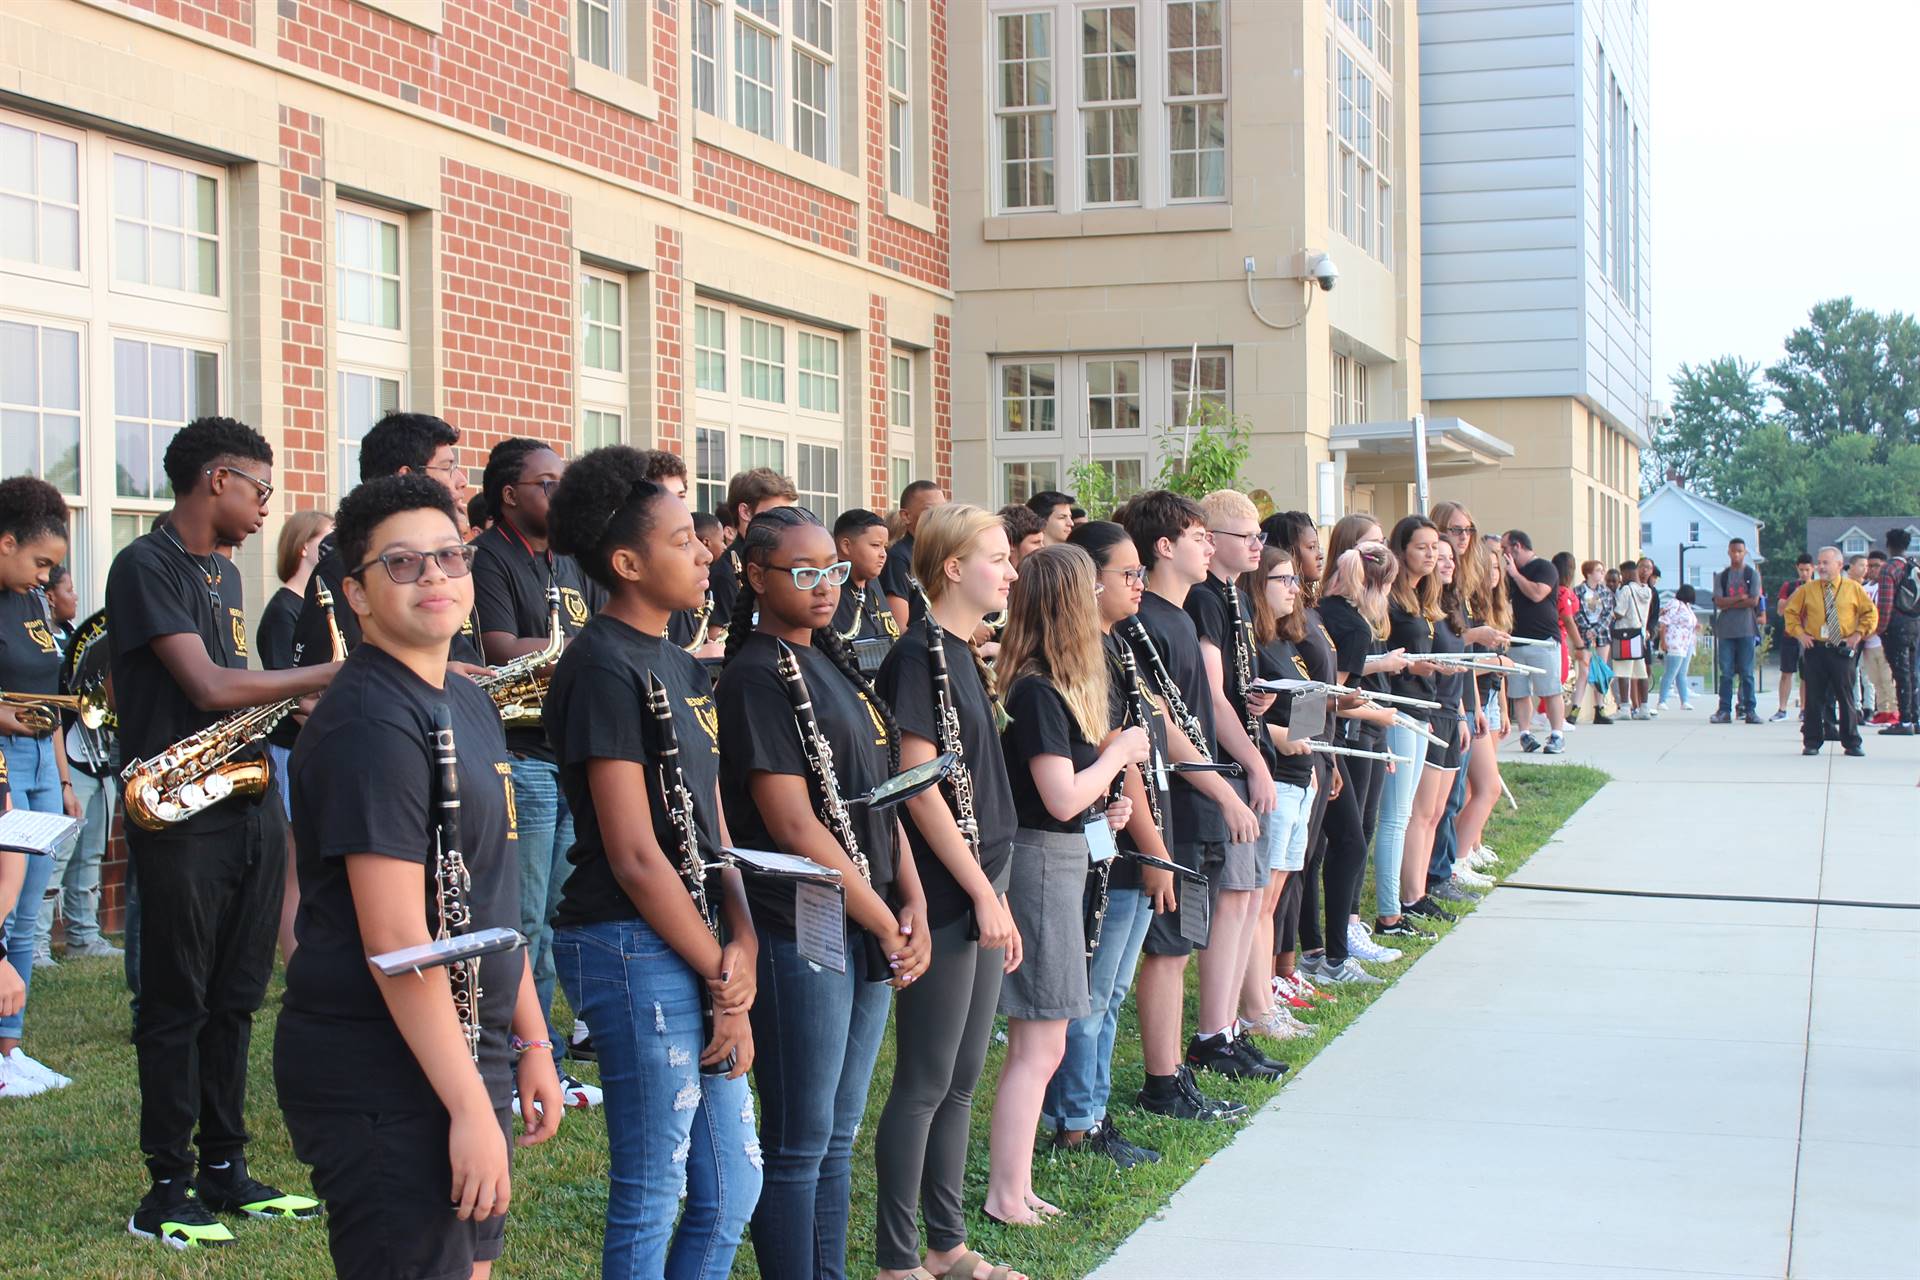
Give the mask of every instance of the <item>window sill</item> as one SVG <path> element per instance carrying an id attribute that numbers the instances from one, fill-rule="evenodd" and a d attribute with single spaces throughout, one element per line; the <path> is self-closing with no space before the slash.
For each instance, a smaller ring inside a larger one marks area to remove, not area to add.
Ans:
<path id="1" fill-rule="evenodd" d="M 649 87 L 618 73 L 610 71 L 577 56 L 572 59 L 572 87 L 577 92 L 648 120 L 657 119 L 659 112 L 658 94 Z"/>
<path id="2" fill-rule="evenodd" d="M 765 138 L 706 113 L 694 111 L 694 136 L 697 140 L 857 204 L 863 193 L 863 183 L 859 177 L 816 160 L 780 143 Z"/>
<path id="3" fill-rule="evenodd" d="M 889 191 L 886 212 L 889 217 L 929 234 L 937 234 L 937 213 L 933 208 Z"/>
<path id="4" fill-rule="evenodd" d="M 361 5 L 437 35 L 442 33 L 444 25 L 442 0 L 357 0 Z"/>
<path id="5" fill-rule="evenodd" d="M 989 241 L 998 241 L 1229 230 L 1233 227 L 1232 206 L 1223 202 L 1148 208 L 1099 209 L 1070 213 L 1034 213 L 991 216 L 983 221 L 983 237 Z"/>

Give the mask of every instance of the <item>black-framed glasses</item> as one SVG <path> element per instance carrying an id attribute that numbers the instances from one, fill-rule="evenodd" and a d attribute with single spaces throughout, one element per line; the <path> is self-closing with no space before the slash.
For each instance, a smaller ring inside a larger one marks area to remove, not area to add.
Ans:
<path id="1" fill-rule="evenodd" d="M 803 592 L 815 590 L 823 584 L 834 587 L 842 586 L 849 578 L 851 570 L 851 562 L 842 560 L 823 567 L 803 566 L 766 566 L 769 570 L 787 573 L 791 576 L 796 589 Z"/>
<path id="2" fill-rule="evenodd" d="M 1296 574 L 1270 574 L 1267 580 L 1270 583 L 1280 583 L 1297 589 L 1300 585 L 1300 577 Z"/>
<path id="3" fill-rule="evenodd" d="M 1447 527 L 1446 531 L 1448 535 L 1454 537 L 1471 536 L 1477 532 L 1476 526 L 1472 524 L 1452 524 Z"/>
<path id="4" fill-rule="evenodd" d="M 1221 530 L 1209 530 L 1210 535 L 1216 539 L 1221 536 L 1229 536 L 1244 539 L 1250 548 L 1258 549 L 1264 547 L 1268 538 L 1265 532 L 1257 530 L 1250 533 L 1243 533 Z"/>
<path id="5" fill-rule="evenodd" d="M 409 585 L 418 582 L 424 574 L 427 561 L 432 560 L 447 578 L 469 577 L 476 549 L 468 543 L 442 547 L 430 553 L 402 549 L 377 555 L 351 571 L 349 575 L 363 579 L 375 563 L 382 565 L 391 581 L 398 585 Z"/>
<path id="6" fill-rule="evenodd" d="M 1130 586 L 1138 586 L 1143 585 L 1147 577 L 1147 569 L 1143 566 L 1136 566 L 1125 569 L 1118 569 L 1108 568 L 1100 572 L 1118 574 Z"/>
<path id="7" fill-rule="evenodd" d="M 207 469 L 204 473 L 210 477 L 217 473 L 222 472 L 236 476 L 246 481 L 258 491 L 259 501 L 263 504 L 269 500 L 275 491 L 274 485 L 235 467 L 224 465 Z"/>
<path id="8" fill-rule="evenodd" d="M 545 495 L 550 497 L 559 480 L 555 479 L 538 479 L 536 480 L 523 480 L 513 482 L 515 487 L 539 487 Z"/>

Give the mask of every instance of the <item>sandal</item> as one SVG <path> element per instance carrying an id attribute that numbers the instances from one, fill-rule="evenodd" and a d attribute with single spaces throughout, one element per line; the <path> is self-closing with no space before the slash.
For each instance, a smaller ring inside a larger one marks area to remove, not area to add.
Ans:
<path id="1" fill-rule="evenodd" d="M 936 1275 L 935 1280 L 1010 1280 L 1019 1273 L 1009 1266 L 1002 1264 L 990 1264 L 976 1252 L 969 1250 L 959 1256 L 947 1270 Z M 984 1277 L 979 1275 L 979 1268 L 990 1265 L 990 1269 Z"/>
<path id="2" fill-rule="evenodd" d="M 918 1266 L 904 1274 L 903 1280 L 940 1280 L 922 1266 Z"/>

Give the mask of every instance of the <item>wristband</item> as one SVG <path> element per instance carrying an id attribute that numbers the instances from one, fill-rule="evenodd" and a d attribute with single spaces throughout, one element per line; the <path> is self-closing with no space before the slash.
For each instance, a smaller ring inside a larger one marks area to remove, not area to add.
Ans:
<path id="1" fill-rule="evenodd" d="M 528 1052 L 537 1049 L 551 1050 L 555 1047 L 551 1040 L 544 1039 L 526 1040 L 515 1034 L 511 1039 L 511 1045 L 513 1052 L 517 1055 L 523 1055 Z"/>

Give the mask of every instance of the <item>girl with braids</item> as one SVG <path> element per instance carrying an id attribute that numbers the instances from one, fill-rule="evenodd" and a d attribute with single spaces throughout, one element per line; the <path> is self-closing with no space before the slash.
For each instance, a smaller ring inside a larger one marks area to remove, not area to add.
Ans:
<path id="1" fill-rule="evenodd" d="M 1388 750 L 1413 762 L 1397 765 L 1385 783 L 1380 822 L 1374 852 L 1376 907 L 1373 934 L 1404 937 L 1426 936 L 1403 916 L 1403 905 L 1421 896 L 1405 897 L 1402 873 L 1410 854 L 1424 879 L 1426 848 L 1415 845 L 1420 833 L 1414 821 L 1416 803 L 1428 764 L 1428 740 L 1413 727 L 1398 724 L 1387 733 Z M 1431 521 L 1420 515 L 1410 515 L 1397 522 L 1388 543 L 1398 565 L 1388 597 L 1388 645 L 1411 656 L 1431 653 L 1443 647 L 1439 580 L 1435 573 L 1440 538 Z M 1390 678 L 1390 693 L 1404 697 L 1436 702 L 1440 696 L 1438 672 L 1431 662 L 1416 660 Z M 1408 708 L 1403 709 L 1410 720 L 1429 725 L 1432 733 L 1450 742 L 1463 730 L 1457 712 Z M 1453 774 L 1442 759 L 1436 767 L 1450 787 Z"/>
<path id="2" fill-rule="evenodd" d="M 1032 1185 L 1033 1133 L 1048 1082 L 1063 1059 L 1068 1023 L 1090 1014 L 1083 901 L 1095 839 L 1114 857 L 1111 832 L 1127 825 L 1133 801 L 1124 794 L 1109 802 L 1113 780 L 1148 758 L 1152 743 L 1143 727 L 1116 728 L 1110 704 L 1110 680 L 1101 632 L 1100 587 L 1091 556 L 1079 548 L 1054 544 L 1025 557 L 1014 591 L 995 673 L 1011 720 L 1002 735 L 1018 822 L 1008 897 L 1023 944 L 1023 963 L 1002 985 L 999 1006 L 1008 1021 L 1008 1047 L 994 1105 L 989 1183 L 984 1210 L 994 1221 L 1033 1226 L 1061 1211 L 1035 1194 Z"/>
<path id="3" fill-rule="evenodd" d="M 795 723 L 791 689 L 780 668 L 783 643 L 796 662 L 843 799 L 861 795 L 898 771 L 899 729 L 831 626 L 847 567 L 818 518 L 802 506 L 772 508 L 754 517 L 737 545 L 744 574 L 735 618 L 758 616 L 757 627 L 737 620 L 728 633 L 726 663 L 716 691 L 720 735 L 729 745 L 721 765 L 721 793 L 731 829 L 744 846 L 804 856 L 839 871 L 852 924 L 839 971 L 808 960 L 795 939 L 795 892 L 789 881 L 751 876 L 746 889 L 761 943 L 754 1022 L 766 1185 L 753 1216 L 752 1240 L 761 1275 L 769 1280 L 823 1280 L 845 1274 L 851 1155 L 890 1008 L 888 983 L 903 991 L 927 969 L 931 948 L 924 893 L 891 811 L 849 806 L 856 844 L 847 848 L 821 818 L 822 794 Z"/>
<path id="4" fill-rule="evenodd" d="M 876 1132 L 876 1254 L 880 1279 L 1016 1280 L 966 1247 L 962 1201 L 972 1099 L 993 1026 L 1002 977 L 1020 967 L 1023 942 L 1005 901 L 1016 821 L 988 675 L 967 640 L 987 616 L 1003 610 L 1015 576 L 1003 523 L 996 515 L 967 504 L 946 504 L 924 512 L 916 525 L 911 568 L 933 606 L 893 647 L 875 683 L 900 725 L 902 764 L 910 767 L 936 758 L 942 734 L 930 638 L 938 627 L 960 739 L 962 767 L 970 778 L 978 854 L 959 830 L 948 787 L 932 788 L 906 803 L 906 833 L 926 894 L 933 957 L 926 976 L 900 992 L 896 1000 L 897 1060 L 890 1094 Z M 915 1211 L 924 1210 L 928 1239 L 922 1255 Z"/>
<path id="5" fill-rule="evenodd" d="M 665 635 L 673 611 L 697 607 L 706 593 L 710 554 L 696 536 L 684 502 L 646 478 L 647 459 L 636 449 L 611 445 L 575 461 L 552 494 L 550 524 L 555 550 L 573 557 L 610 598 L 563 653 L 545 703 L 545 723 L 576 829 L 569 875 L 555 921 L 554 957 L 571 1004 L 592 1028 L 604 1090 L 611 1164 L 602 1278 L 726 1277 L 761 1187 L 761 1161 L 746 1074 L 755 1057 L 749 1013 L 755 997 L 759 945 L 739 874 L 731 868 L 706 874 L 705 895 L 722 901 L 724 943 L 715 939 L 683 875 L 680 835 L 664 804 L 663 733 L 654 729 L 647 698 L 656 681 L 667 695 L 701 861 L 711 867 L 729 838 L 719 801 L 717 729 L 707 670 Z M 700 984 L 712 1002 L 712 1038 L 704 1033 Z"/>

